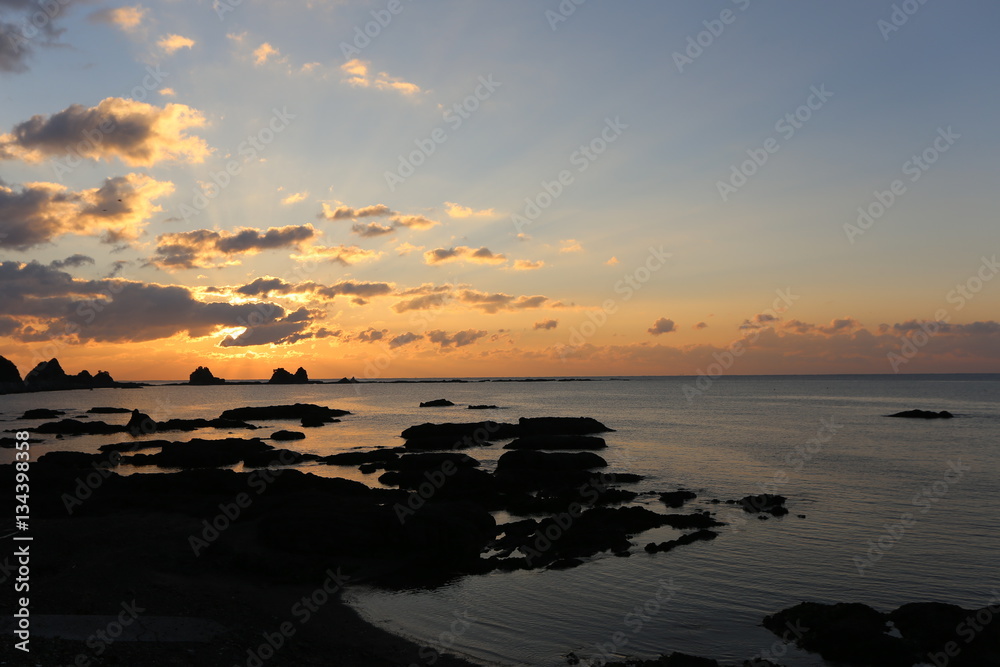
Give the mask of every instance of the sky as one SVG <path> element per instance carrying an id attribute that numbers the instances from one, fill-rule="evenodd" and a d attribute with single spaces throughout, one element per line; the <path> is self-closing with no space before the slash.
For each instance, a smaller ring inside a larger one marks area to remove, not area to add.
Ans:
<path id="1" fill-rule="evenodd" d="M 305 367 L 314 378 L 1000 372 L 1000 290 L 996 212 L 999 5 L 983 0 L 846 0 L 842 2 L 521 0 L 494 2 L 444 0 L 164 1 L 126 5 L 93 0 L 0 0 L 0 353 L 26 371 L 55 356 L 69 372 L 107 370 L 120 380 L 182 379 L 200 364 L 229 379 L 268 378 L 272 369 Z"/>

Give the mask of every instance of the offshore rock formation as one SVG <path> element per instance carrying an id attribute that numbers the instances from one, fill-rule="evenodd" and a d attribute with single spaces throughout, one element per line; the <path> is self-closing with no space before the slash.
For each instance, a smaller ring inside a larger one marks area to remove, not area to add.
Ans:
<path id="1" fill-rule="evenodd" d="M 18 369 L 15 364 L 4 357 L 0 356 L 0 393 L 16 393 L 25 391 L 25 386 Z"/>
<path id="2" fill-rule="evenodd" d="M 199 366 L 196 370 L 191 373 L 189 377 L 189 384 L 194 385 L 216 385 L 225 384 L 225 380 L 214 376 L 208 367 Z"/>
<path id="3" fill-rule="evenodd" d="M 293 375 L 283 368 L 274 369 L 272 376 L 268 383 L 271 384 L 308 384 L 309 380 L 307 372 L 304 368 L 299 367 Z"/>

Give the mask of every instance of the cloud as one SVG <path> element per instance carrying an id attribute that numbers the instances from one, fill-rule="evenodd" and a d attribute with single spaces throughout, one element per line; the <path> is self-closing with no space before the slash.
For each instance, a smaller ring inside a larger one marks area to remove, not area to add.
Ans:
<path id="1" fill-rule="evenodd" d="M 211 152 L 203 139 L 189 135 L 187 131 L 205 126 L 205 120 L 201 112 L 185 105 L 172 103 L 162 108 L 133 99 L 105 98 L 95 108 L 75 104 L 49 117 L 38 115 L 14 126 L 9 134 L 0 134 L 0 159 L 19 159 L 29 162 L 39 162 L 47 158 L 71 155 L 75 157 L 109 161 L 116 157 L 131 166 L 150 166 L 168 160 L 200 164 Z"/>
<path id="2" fill-rule="evenodd" d="M 427 339 L 431 342 L 438 345 L 442 348 L 448 348 L 452 346 L 457 348 L 467 346 L 488 335 L 487 331 L 469 329 L 451 334 L 441 330 L 435 330 L 427 332 Z"/>
<path id="3" fill-rule="evenodd" d="M 424 260 L 427 265 L 434 265 L 454 261 L 463 261 L 472 263 L 493 264 L 501 264 L 506 262 L 507 258 L 502 254 L 494 253 L 485 247 L 475 249 L 465 246 L 460 246 L 452 248 L 438 248 L 424 253 Z"/>
<path id="4" fill-rule="evenodd" d="M 568 253 L 583 252 L 584 249 L 580 242 L 574 239 L 568 239 L 566 240 L 561 240 L 560 243 L 562 246 L 559 251 L 561 253 Z"/>
<path id="5" fill-rule="evenodd" d="M 345 76 L 344 81 L 351 86 L 365 88 L 373 87 L 380 90 L 388 90 L 398 92 L 406 96 L 413 96 L 421 92 L 420 87 L 415 84 L 407 82 L 383 72 L 373 75 L 369 71 L 370 61 L 365 61 L 358 59 L 354 59 L 343 64 L 340 68 Z"/>
<path id="6" fill-rule="evenodd" d="M 388 342 L 389 348 L 394 349 L 414 342 L 424 337 L 420 334 L 416 334 L 411 332 L 408 332 L 394 337 Z"/>
<path id="7" fill-rule="evenodd" d="M 80 254 L 73 254 L 65 259 L 52 261 L 47 265 L 51 268 L 58 269 L 69 267 L 78 267 L 87 264 L 95 264 L 95 260 L 88 256 Z"/>
<path id="8" fill-rule="evenodd" d="M 383 339 L 388 332 L 387 328 L 379 330 L 369 327 L 369 328 L 355 335 L 352 340 L 368 343 L 373 343 Z"/>
<path id="9" fill-rule="evenodd" d="M 496 212 L 494 208 L 479 210 L 475 210 L 469 207 L 453 202 L 445 202 L 447 209 L 447 213 L 450 217 L 459 219 L 473 217 L 496 217 Z"/>
<path id="10" fill-rule="evenodd" d="M 792 320 L 784 324 L 782 328 L 787 330 L 791 330 L 801 334 L 813 334 L 834 335 L 840 333 L 846 333 L 858 330 L 862 327 L 861 323 L 853 318 L 848 317 L 833 320 L 827 325 L 817 325 L 803 322 L 799 320 Z M 764 322 L 772 322 L 779 319 L 769 315 L 759 316 L 755 316 L 755 322 L 759 317 Z M 744 326 L 741 328 L 756 328 L 751 326 Z"/>
<path id="11" fill-rule="evenodd" d="M 430 310 L 440 308 L 453 298 L 450 293 L 435 293 L 416 297 L 411 299 L 398 302 L 391 307 L 397 313 L 412 311 Z"/>
<path id="12" fill-rule="evenodd" d="M 59 44 L 57 39 L 64 30 L 56 25 L 65 10 L 74 4 L 76 0 L 64 0 L 50 5 L 39 3 L 35 0 L 1 0 L 0 5 L 0 72 L 21 73 L 28 70 L 28 62 L 34 52 L 34 45 L 54 46 Z"/>
<path id="13" fill-rule="evenodd" d="M 299 192 L 291 194 L 281 199 L 281 204 L 286 205 L 290 205 L 304 201 L 308 196 L 309 193 L 307 192 Z"/>
<path id="14" fill-rule="evenodd" d="M 269 277 L 260 277 L 248 284 L 234 288 L 233 293 L 243 296 L 256 296 L 267 297 L 272 295 L 309 294 L 322 298 L 331 300 L 338 296 L 351 296 L 362 300 L 391 294 L 394 288 L 392 284 L 381 282 L 364 282 L 349 280 L 343 281 L 330 285 L 324 285 L 312 282 L 307 282 L 295 284 L 288 283 L 279 278 Z"/>
<path id="15" fill-rule="evenodd" d="M 533 326 L 533 330 L 551 330 L 557 328 L 558 324 L 558 321 L 553 319 L 537 322 Z"/>
<path id="16" fill-rule="evenodd" d="M 614 256 L 613 255 L 610 259 L 605 262 L 605 265 L 610 266 L 614 266 L 618 264 L 619 264 L 619 260 Z"/>
<path id="17" fill-rule="evenodd" d="M 280 51 L 271 45 L 270 43 L 264 42 L 258 48 L 253 51 L 254 63 L 257 66 L 262 66 L 273 56 L 277 61 L 281 62 L 285 59 L 280 59 Z"/>
<path id="18" fill-rule="evenodd" d="M 398 256 L 404 256 L 409 254 L 413 252 L 423 250 L 424 246 L 416 246 L 407 242 L 405 242 L 394 248 Z"/>
<path id="19" fill-rule="evenodd" d="M 541 295 L 528 296 L 524 295 L 516 297 L 502 293 L 489 293 L 468 289 L 460 292 L 459 300 L 488 314 L 494 314 L 500 311 L 541 308 L 549 302 L 549 298 Z"/>
<path id="20" fill-rule="evenodd" d="M 80 280 L 63 271 L 37 263 L 2 262 L 0 266 L 0 312 L 22 319 L 27 325 L 20 331 L 19 339 L 41 341 L 64 337 L 82 342 L 141 342 L 166 338 L 185 333 L 192 338 L 208 336 L 225 327 L 246 326 L 246 322 L 258 322 L 263 325 L 282 320 L 286 311 L 276 304 L 262 303 L 229 304 L 220 302 L 210 303 L 199 301 L 188 287 L 137 282 L 118 279 Z"/>
<path id="21" fill-rule="evenodd" d="M 139 28 L 146 17 L 149 10 L 139 5 L 135 5 L 99 10 L 92 13 L 87 18 L 92 22 L 109 24 L 125 32 L 132 32 Z"/>
<path id="22" fill-rule="evenodd" d="M 397 214 L 390 219 L 397 225 L 419 230 L 425 230 L 431 228 L 441 223 L 429 219 L 421 215 L 405 215 Z"/>
<path id="23" fill-rule="evenodd" d="M 676 331 L 675 324 L 673 320 L 665 318 L 660 318 L 646 331 L 655 336 Z"/>
<path id="24" fill-rule="evenodd" d="M 162 37 L 157 41 L 157 46 L 169 55 L 173 54 L 177 51 L 184 48 L 192 49 L 196 42 L 189 38 L 176 34 L 170 34 Z"/>
<path id="25" fill-rule="evenodd" d="M 138 237 L 148 219 L 163 209 L 152 202 L 174 191 L 173 183 L 166 181 L 157 181 L 147 175 L 130 174 L 107 179 L 101 187 L 82 191 L 70 191 L 61 185 L 50 183 L 29 183 L 16 190 L 0 183 L 0 247 L 24 250 L 50 242 L 66 234 L 75 234 L 101 237 L 102 242 L 118 244 Z"/>
<path id="26" fill-rule="evenodd" d="M 323 203 L 321 217 L 330 220 L 356 220 L 360 218 L 373 217 L 382 217 L 392 215 L 393 211 L 388 207 L 382 204 L 373 205 L 357 209 L 347 206 L 339 206 L 335 208 L 330 207 L 328 203 Z"/>
<path id="27" fill-rule="evenodd" d="M 519 259 L 514 261 L 513 269 L 520 271 L 536 270 L 541 268 L 545 265 L 545 261 L 535 261 Z"/>
<path id="28" fill-rule="evenodd" d="M 366 224 L 358 223 L 352 226 L 351 231 L 357 234 L 363 238 L 368 238 L 380 236 L 393 233 L 396 229 L 392 226 L 388 226 L 375 222 L 371 222 Z"/>
<path id="29" fill-rule="evenodd" d="M 703 321 L 699 322 L 692 326 L 694 329 L 699 330 L 704 329 L 708 327 L 707 323 Z"/>
<path id="30" fill-rule="evenodd" d="M 311 315 L 307 309 L 301 308 L 296 311 L 274 321 L 249 327 L 237 336 L 228 335 L 219 343 L 219 347 L 243 347 L 270 344 L 291 344 L 313 336 L 303 333 L 311 324 Z"/>
<path id="31" fill-rule="evenodd" d="M 307 246 L 298 254 L 290 256 L 297 261 L 328 261 L 348 266 L 365 261 L 372 261 L 381 257 L 383 253 L 375 251 L 363 249 L 357 246 L 347 246 L 343 245 L 333 246 L 320 246 Z"/>
<path id="32" fill-rule="evenodd" d="M 176 91 L 172 88 L 168 87 L 164 87 L 158 91 L 161 96 L 168 97 L 172 97 L 176 96 Z"/>
<path id="33" fill-rule="evenodd" d="M 224 231 L 200 230 L 163 234 L 157 237 L 157 246 L 151 262 L 162 269 L 176 269 L 209 268 L 240 263 L 230 257 L 247 254 L 253 255 L 265 250 L 287 247 L 298 247 L 317 236 L 317 231 L 310 225 L 271 228 L 264 231 L 252 228 L 242 228 L 232 232 Z M 215 262 L 220 259 L 225 260 L 221 265 Z"/>

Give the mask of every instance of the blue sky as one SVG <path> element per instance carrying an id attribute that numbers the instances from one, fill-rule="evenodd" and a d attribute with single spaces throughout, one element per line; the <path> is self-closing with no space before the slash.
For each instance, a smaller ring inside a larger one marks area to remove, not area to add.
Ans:
<path id="1" fill-rule="evenodd" d="M 395 296 L 427 283 L 513 297 L 544 294 L 549 305 L 489 313 L 480 306 L 442 308 L 434 320 L 441 331 L 483 330 L 481 351 L 419 342 L 398 351 L 398 373 L 424 373 L 435 354 L 457 365 L 480 359 L 485 374 L 510 363 L 581 372 L 655 363 L 662 372 L 694 372 L 710 347 L 722 349 L 773 300 L 775 290 L 789 287 L 802 298 L 772 328 L 804 371 L 831 368 L 848 347 L 858 370 L 883 361 L 904 322 L 931 320 L 955 284 L 964 283 L 995 250 L 996 65 L 997 5 L 980 2 L 627 2 L 399 2 L 400 10 L 359 53 L 342 51 L 388 2 L 244 2 L 228 11 L 217 2 L 132 4 L 131 24 L 114 4 L 71 2 L 53 24 L 62 31 L 47 46 L 39 36 L 22 72 L 0 72 L 0 135 L 32 117 L 134 94 L 158 109 L 183 103 L 205 120 L 182 131 L 203 141 L 207 152 L 130 165 L 113 155 L 93 155 L 69 173 L 56 173 L 54 155 L 0 159 L 0 178 L 10 186 L 45 181 L 83 192 L 110 178 L 136 172 L 173 187 L 154 201 L 162 209 L 131 223 L 130 239 L 110 244 L 87 232 L 61 234 L 29 247 L 1 247 L 5 261 L 47 263 L 78 252 L 95 260 L 67 270 L 78 280 L 104 280 L 118 260 L 117 277 L 137 282 L 184 286 L 205 302 L 230 294 L 203 288 L 236 287 L 266 276 L 328 284 L 344 280 L 391 283 Z M 303 274 L 302 245 L 289 245 L 180 269 L 151 263 L 164 234 L 307 225 L 318 230 L 310 245 L 357 247 L 373 255 L 363 261 L 326 264 Z M 328 338 L 218 349 L 219 338 L 235 333 L 224 323 L 194 346 L 224 362 L 233 354 L 260 355 L 261 368 L 287 352 L 318 359 L 330 344 L 348 358 L 362 359 L 372 349 L 356 336 L 370 327 L 394 336 L 414 329 L 389 300 L 357 304 L 294 301 L 311 308 L 310 325 L 344 332 Z M 571 331 L 647 259 L 650 246 L 667 248 L 672 260 L 581 346 L 569 341 Z M 565 169 L 573 181 L 519 237 L 511 218 Z M 907 187 L 881 219 L 851 242 L 844 228 L 897 178 Z M 390 189 L 385 175 L 439 127 L 447 138 L 406 181 Z M 397 214 L 438 222 L 427 230 L 374 217 L 320 219 L 324 206 L 361 208 L 382 204 Z M 954 324 L 993 321 L 1000 291 L 989 283 L 948 320 Z M 773 136 L 779 148 L 724 202 L 718 184 Z M 241 173 L 198 215 L 184 215 L 184 205 L 234 158 Z M 970 342 L 955 332 L 952 347 L 922 356 L 923 369 L 971 369 Z M 252 160 L 244 161 L 238 146 L 271 123 L 275 108 L 295 117 Z M 917 182 L 903 173 L 904 163 L 932 145 L 939 131 L 956 138 Z M 423 252 L 459 247 L 486 248 L 507 261 L 429 263 Z M 600 135 L 610 118 L 624 129 L 582 173 L 570 156 Z M 442 114 L 474 93 L 482 78 L 500 83 L 457 128 Z M 774 124 L 801 107 L 817 89 L 831 93 L 789 137 Z M 122 338 L 87 347 L 87 355 L 129 358 L 132 340 Z M 826 355 L 796 335 L 791 319 L 815 325 L 807 336 L 834 338 Z M 840 338 L 816 329 L 838 318 L 854 320 Z M 393 232 L 365 238 L 350 229 L 373 221 Z M 140 88 L 149 68 L 167 73 L 153 91 Z M 193 342 L 179 329 L 163 345 L 175 351 Z M 676 330 L 654 334 L 646 330 L 660 317 L 676 322 Z M 483 214 L 466 217 L 449 215 L 449 201 Z M 191 41 L 172 50 L 157 44 L 170 34 Z M 863 330 L 881 341 L 861 351 L 857 337 Z M 745 371 L 763 372 L 774 359 L 762 357 Z M 534 324 L 551 318 L 559 327 L 536 330 Z M 516 259 L 534 263 L 532 270 L 514 270 Z M 695 57 L 678 68 L 678 52 Z"/>

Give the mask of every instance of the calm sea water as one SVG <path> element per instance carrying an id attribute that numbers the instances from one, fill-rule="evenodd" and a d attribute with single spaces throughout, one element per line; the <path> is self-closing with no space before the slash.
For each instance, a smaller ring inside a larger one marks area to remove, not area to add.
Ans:
<path id="1" fill-rule="evenodd" d="M 437 649 L 446 648 L 485 664 L 561 666 L 570 651 L 584 659 L 608 653 L 648 657 L 675 650 L 726 660 L 743 660 L 767 651 L 789 667 L 819 666 L 823 661 L 784 646 L 758 624 L 763 616 L 802 601 L 859 601 L 886 611 L 908 601 L 937 600 L 975 608 L 985 605 L 1000 587 L 996 556 L 1000 542 L 1000 376 L 937 376 L 723 377 L 690 402 L 682 390 L 691 378 L 633 378 L 627 381 L 517 383 L 323 385 L 300 387 L 151 387 L 139 390 L 94 390 L 0 397 L 0 414 L 6 430 L 39 424 L 15 420 L 28 407 L 67 409 L 69 418 L 95 406 L 138 408 L 157 418 L 217 416 L 225 408 L 310 401 L 353 411 L 342 423 L 307 431 L 308 439 L 291 444 L 303 451 L 320 454 L 399 443 L 398 433 L 407 426 L 426 421 L 516 420 L 520 416 L 592 416 L 617 430 L 606 435 L 612 472 L 637 472 L 647 477 L 632 489 L 648 493 L 689 487 L 699 494 L 684 510 L 709 509 L 730 523 L 716 540 L 648 556 L 641 546 L 677 537 L 678 532 L 666 527 L 637 536 L 631 558 L 599 557 L 573 570 L 521 572 L 464 578 L 433 591 L 387 592 L 355 587 L 348 600 L 369 620 Z M 765 491 L 786 494 L 792 514 L 781 519 L 749 520 L 740 511 L 707 502 Z M 91 451 L 122 436 L 49 438 L 34 454 L 56 449 Z M 882 415 L 913 408 L 953 411 L 959 418 L 946 421 L 887 419 Z M 438 398 L 500 405 L 502 410 L 469 412 L 462 407 L 421 409 L 417 402 Z M 376 485 L 375 477 L 347 467 L 306 466 L 317 474 L 348 477 Z M 490 469 L 502 451 L 497 445 L 468 452 Z M 899 538 L 890 538 L 886 528 L 908 512 L 916 519 Z M 881 537 L 885 553 L 859 572 L 858 563 Z M 650 493 L 638 501 L 656 511 L 669 511 Z M 95 419 L 122 424 L 128 415 L 93 415 Z M 224 430 L 191 434 L 223 438 Z M 11 450 L 0 450 L 0 461 L 10 462 Z"/>

